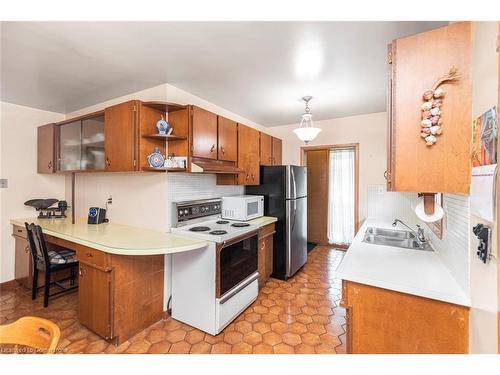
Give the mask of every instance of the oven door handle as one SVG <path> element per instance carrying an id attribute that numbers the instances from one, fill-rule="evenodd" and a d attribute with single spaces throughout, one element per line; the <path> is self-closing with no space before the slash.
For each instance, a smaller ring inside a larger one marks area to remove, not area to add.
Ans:
<path id="1" fill-rule="evenodd" d="M 219 302 L 221 305 L 227 302 L 233 297 L 253 282 L 259 278 L 259 272 L 257 271 L 247 279 L 247 281 L 235 287 L 235 289 L 233 290 L 228 291 Z"/>
<path id="2" fill-rule="evenodd" d="M 252 237 L 256 235 L 258 235 L 259 229 L 256 229 L 252 231 L 244 234 L 240 236 L 227 240 L 222 242 L 222 248 L 229 246 L 233 244 L 244 240 Z"/>

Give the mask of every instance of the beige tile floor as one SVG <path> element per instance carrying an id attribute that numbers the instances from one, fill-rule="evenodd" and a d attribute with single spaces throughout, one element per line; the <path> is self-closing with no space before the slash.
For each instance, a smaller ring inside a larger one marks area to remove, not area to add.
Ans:
<path id="1" fill-rule="evenodd" d="M 49 300 L 49 308 L 43 309 L 41 295 L 33 302 L 30 297 L 30 292 L 20 287 L 5 288 L 0 293 L 0 324 L 11 323 L 22 316 L 29 315 L 44 317 L 57 323 L 61 329 L 61 337 L 58 348 L 60 353 L 209 353 L 218 354 L 241 353 L 273 353 L 277 354 L 308 353 L 328 354 L 345 353 L 345 310 L 339 306 L 341 294 L 341 281 L 335 277 L 334 273 L 345 252 L 327 247 L 317 246 L 309 255 L 308 263 L 293 277 L 286 281 L 270 279 L 261 290 L 257 300 L 248 308 L 220 334 L 214 337 L 171 318 L 158 322 L 117 347 L 107 342 L 80 324 L 77 317 L 77 294 L 73 293 Z"/>

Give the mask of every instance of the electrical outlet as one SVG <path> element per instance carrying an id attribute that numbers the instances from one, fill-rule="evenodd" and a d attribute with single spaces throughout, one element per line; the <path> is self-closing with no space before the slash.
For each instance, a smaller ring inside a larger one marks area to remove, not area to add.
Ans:
<path id="1" fill-rule="evenodd" d="M 110 197 L 108 198 L 106 203 L 108 204 L 112 204 L 112 196 L 108 196 Z"/>
<path id="2" fill-rule="evenodd" d="M 8 180 L 6 179 L 0 179 L 0 188 L 7 188 L 8 186 Z"/>

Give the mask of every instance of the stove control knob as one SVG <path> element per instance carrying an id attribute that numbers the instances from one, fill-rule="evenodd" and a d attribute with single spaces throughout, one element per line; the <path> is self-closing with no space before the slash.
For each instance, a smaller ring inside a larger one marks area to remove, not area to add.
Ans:
<path id="1" fill-rule="evenodd" d="M 188 209 L 184 209 L 184 215 L 188 215 L 189 212 Z"/>
<path id="2" fill-rule="evenodd" d="M 205 206 L 202 206 L 201 208 L 201 212 L 204 213 L 205 211 Z"/>
<path id="3" fill-rule="evenodd" d="M 182 210 L 178 210 L 178 216 L 183 216 L 183 210 L 181 209 Z"/>

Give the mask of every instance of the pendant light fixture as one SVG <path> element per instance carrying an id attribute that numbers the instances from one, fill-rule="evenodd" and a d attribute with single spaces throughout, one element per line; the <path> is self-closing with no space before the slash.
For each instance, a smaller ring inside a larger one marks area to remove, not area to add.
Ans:
<path id="1" fill-rule="evenodd" d="M 292 131 L 297 135 L 299 139 L 307 144 L 315 138 L 320 133 L 322 129 L 314 127 L 312 119 L 312 114 L 310 113 L 309 102 L 312 98 L 312 96 L 306 96 L 301 99 L 305 102 L 305 112 L 302 116 L 299 128 Z"/>

